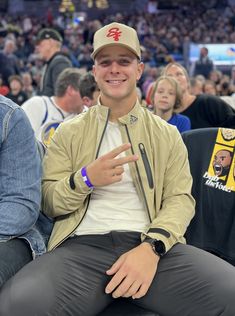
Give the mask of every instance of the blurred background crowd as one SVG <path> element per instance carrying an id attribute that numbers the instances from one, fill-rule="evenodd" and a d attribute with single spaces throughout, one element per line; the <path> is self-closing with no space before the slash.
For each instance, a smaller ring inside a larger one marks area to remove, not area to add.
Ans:
<path id="1" fill-rule="evenodd" d="M 235 77 L 235 35 L 235 1 L 229 0 L 187 1 L 183 0 L 171 1 L 138 0 L 128 1 L 97 0 L 63 1 L 36 0 L 32 1 L 26 0 L 2 0 L 0 6 L 0 93 L 9 97 L 21 93 L 18 103 L 22 103 L 29 98 L 39 93 L 39 85 L 42 74 L 43 62 L 39 57 L 36 47 L 35 40 L 39 31 L 46 27 L 57 29 L 63 38 L 62 52 L 69 56 L 73 66 L 79 68 L 82 74 L 92 69 L 93 62 L 91 56 L 93 35 L 95 31 L 105 24 L 114 21 L 128 24 L 136 29 L 140 38 L 142 50 L 142 59 L 145 64 L 145 72 L 139 84 L 139 92 L 142 99 L 148 99 L 148 90 L 151 83 L 157 79 L 165 65 L 172 61 L 176 61 L 183 65 L 189 72 L 192 88 L 192 93 L 196 95 L 206 93 L 225 97 L 226 102 L 234 107 Z M 223 47 L 225 58 L 216 60 L 210 56 Z"/>

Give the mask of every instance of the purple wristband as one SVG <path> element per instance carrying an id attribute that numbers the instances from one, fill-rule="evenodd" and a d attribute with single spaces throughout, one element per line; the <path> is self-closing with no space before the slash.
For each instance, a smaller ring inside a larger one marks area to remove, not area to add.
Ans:
<path id="1" fill-rule="evenodd" d="M 81 174 L 84 182 L 89 188 L 93 188 L 94 187 L 90 181 L 87 175 L 86 167 L 83 167 L 81 170 Z"/>

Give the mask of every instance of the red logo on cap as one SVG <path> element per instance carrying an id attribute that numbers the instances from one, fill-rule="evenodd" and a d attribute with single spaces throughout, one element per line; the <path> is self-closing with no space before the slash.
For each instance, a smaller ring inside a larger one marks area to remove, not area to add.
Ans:
<path id="1" fill-rule="evenodd" d="M 115 28 L 111 28 L 108 32 L 106 36 L 109 37 L 113 37 L 114 41 L 119 41 L 119 39 L 122 33 L 123 32 L 119 31 L 119 28 L 113 27 Z"/>

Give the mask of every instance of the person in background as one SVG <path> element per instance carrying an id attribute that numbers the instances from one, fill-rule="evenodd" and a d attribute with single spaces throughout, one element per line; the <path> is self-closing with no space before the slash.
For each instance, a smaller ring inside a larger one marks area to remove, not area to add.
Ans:
<path id="1" fill-rule="evenodd" d="M 23 85 L 22 78 L 18 75 L 13 75 L 9 77 L 9 84 L 10 90 L 8 94 L 6 96 L 12 100 L 14 102 L 19 105 L 22 105 L 28 98 L 26 94 L 23 90 Z"/>
<path id="2" fill-rule="evenodd" d="M 174 78 L 165 76 L 160 76 L 157 80 L 153 87 L 152 96 L 152 103 L 154 107 L 154 111 L 153 113 L 159 116 L 170 124 L 176 126 L 180 133 L 191 129 L 191 124 L 189 118 L 183 115 L 173 112 L 180 107 L 181 103 L 182 94 L 179 86 L 177 82 Z"/>
<path id="3" fill-rule="evenodd" d="M 200 80 L 196 78 L 190 78 L 190 85 L 191 89 L 190 90 L 191 94 L 195 95 L 195 96 L 199 95 L 203 93 L 203 82 Z"/>
<path id="4" fill-rule="evenodd" d="M 25 72 L 21 74 L 23 86 L 23 90 L 26 94 L 28 99 L 35 95 L 36 95 L 36 91 L 34 87 L 33 88 L 32 80 L 32 76 L 30 72 Z"/>
<path id="5" fill-rule="evenodd" d="M 0 96 L 0 172 L 1 176 L 0 185 L 0 279 L 0 287 L 20 269 L 34 258 L 42 254 L 46 251 L 46 247 L 43 237 L 37 228 L 35 224 L 39 217 L 39 213 L 41 198 L 41 163 L 32 128 L 23 110 L 8 98 Z"/>
<path id="6" fill-rule="evenodd" d="M 6 38 L 2 52 L 7 58 L 8 66 L 9 67 L 13 70 L 13 74 L 15 75 L 19 75 L 20 74 L 19 65 L 19 61 L 20 61 L 16 55 L 15 52 L 17 49 L 15 40 Z"/>
<path id="7" fill-rule="evenodd" d="M 44 158 L 43 197 L 43 209 L 46 214 L 56 219 L 48 248 L 49 252 L 34 262 L 30 263 L 6 283 L 0 294 L 0 316 L 46 315 L 75 316 L 98 315 L 104 308 L 121 297 L 134 304 L 144 307 L 161 315 L 199 315 L 214 316 L 222 313 L 226 316 L 234 316 L 235 271 L 234 267 L 221 259 L 207 252 L 185 244 L 184 234 L 188 225 L 194 214 L 194 200 L 191 195 L 192 180 L 185 146 L 179 132 L 171 125 L 141 106 L 138 100 L 136 86 L 144 70 L 144 65 L 141 61 L 141 52 L 136 30 L 123 24 L 114 22 L 101 28 L 95 33 L 92 57 L 94 61 L 93 73 L 100 89 L 99 103 L 84 113 L 60 125 L 55 134 Z"/>
<path id="8" fill-rule="evenodd" d="M 80 91 L 80 80 L 81 76 L 78 68 L 67 68 L 60 73 L 55 85 L 55 95 L 51 97 L 45 96 L 35 96 L 25 102 L 22 107 L 29 119 L 35 133 L 37 139 L 46 146 L 48 146 L 55 131 L 61 122 L 72 118 L 87 109 L 84 104 Z"/>
<path id="9" fill-rule="evenodd" d="M 64 54 L 61 51 L 62 44 L 63 40 L 61 35 L 55 29 L 45 28 L 40 31 L 37 37 L 36 42 L 36 51 L 39 55 L 39 58 L 45 61 L 42 78 L 41 79 L 40 90 L 40 94 L 45 96 L 52 97 L 55 93 L 55 83 L 60 73 L 65 69 L 72 66 L 70 59 Z"/>
<path id="10" fill-rule="evenodd" d="M 89 108 L 90 107 L 96 104 L 97 104 L 98 97 L 100 93 L 100 91 L 93 75 L 92 72 L 88 72 L 81 77 L 79 87 L 80 93 L 83 100 L 84 105 Z"/>
<path id="11" fill-rule="evenodd" d="M 211 71 L 209 75 L 209 80 L 211 80 L 215 82 L 216 86 L 219 85 L 221 80 L 223 76 L 223 74 L 220 70 L 216 69 L 216 70 Z"/>
<path id="12" fill-rule="evenodd" d="M 208 79 L 208 80 L 205 81 L 203 88 L 203 92 L 206 94 L 212 95 L 216 96 L 217 94 L 216 85 L 214 81 Z"/>
<path id="13" fill-rule="evenodd" d="M 200 55 L 198 60 L 196 61 L 194 71 L 194 76 L 199 75 L 203 75 L 207 80 L 209 77 L 210 73 L 214 70 L 214 66 L 213 61 L 209 58 L 208 53 L 208 48 L 206 47 L 202 47 L 200 50 Z"/>
<path id="14" fill-rule="evenodd" d="M 162 75 L 172 76 L 177 80 L 182 90 L 182 96 L 183 94 L 181 105 L 176 112 L 184 115 L 190 118 L 191 124 L 192 129 L 208 127 L 220 127 L 235 128 L 235 111 L 228 104 L 218 97 L 210 95 L 202 94 L 197 96 L 193 95 L 190 91 L 190 80 L 188 74 L 186 70 L 181 64 L 175 62 L 171 62 L 162 70 Z"/>
<path id="15" fill-rule="evenodd" d="M 5 84 L 4 85 L 3 79 L 1 73 L 0 76 L 0 95 L 6 96 L 10 91 L 8 86 Z"/>
<path id="16" fill-rule="evenodd" d="M 234 92 L 234 86 L 230 83 L 230 79 L 229 76 L 225 75 L 224 75 L 221 80 L 219 86 L 219 95 L 222 96 L 231 96 Z"/>

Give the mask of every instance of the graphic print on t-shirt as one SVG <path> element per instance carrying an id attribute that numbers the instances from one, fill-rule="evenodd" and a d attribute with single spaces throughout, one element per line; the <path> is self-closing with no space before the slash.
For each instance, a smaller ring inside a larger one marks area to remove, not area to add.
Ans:
<path id="1" fill-rule="evenodd" d="M 57 122 L 59 121 L 55 122 L 50 122 L 47 124 L 45 124 L 41 133 L 41 138 L 44 145 L 47 146 L 50 144 L 52 136 L 54 135 L 56 129 L 57 129 L 61 122 Z"/>
<path id="2" fill-rule="evenodd" d="M 228 192 L 235 191 L 235 157 L 234 153 L 235 137 L 235 130 L 223 128 L 219 128 L 216 139 L 209 165 L 208 171 L 203 176 L 206 180 L 205 184 L 211 187 Z"/>

